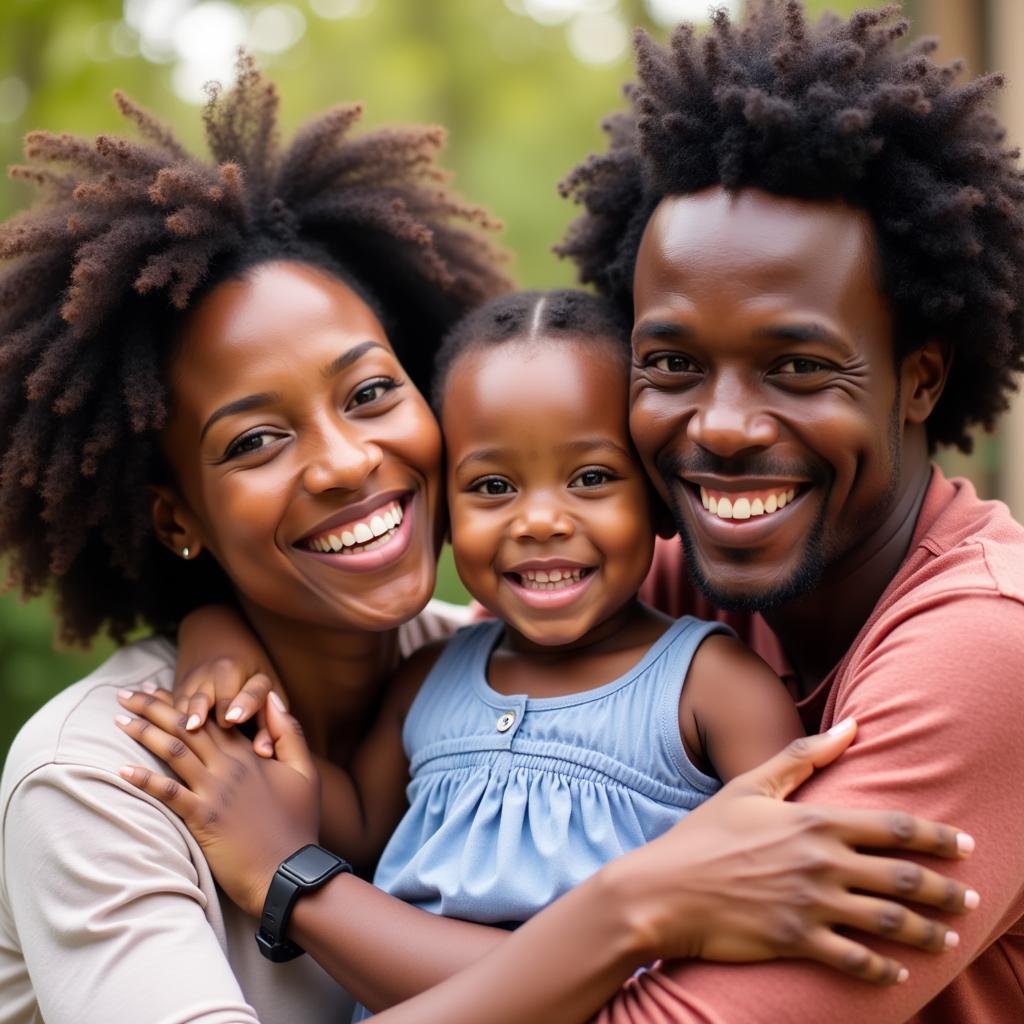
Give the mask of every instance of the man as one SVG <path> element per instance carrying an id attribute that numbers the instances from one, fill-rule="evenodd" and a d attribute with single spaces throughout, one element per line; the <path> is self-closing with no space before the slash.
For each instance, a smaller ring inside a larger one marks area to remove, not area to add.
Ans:
<path id="1" fill-rule="evenodd" d="M 739 25 L 719 14 L 703 39 L 683 25 L 664 49 L 641 35 L 633 115 L 612 118 L 610 151 L 576 168 L 563 188 L 586 208 L 562 247 L 589 282 L 635 310 L 631 427 L 635 442 L 675 518 L 683 543 L 661 548 L 645 596 L 671 613 L 723 614 L 789 682 L 810 732 L 855 715 L 861 728 L 852 751 L 796 794 L 799 800 L 862 807 L 890 806 L 966 828 L 978 844 L 963 873 L 981 893 L 980 910 L 962 920 L 958 947 L 939 957 L 908 956 L 909 980 L 882 993 L 811 965 L 790 963 L 734 968 L 689 964 L 647 974 L 605 1013 L 608 1021 L 818 1021 L 994 1022 L 1024 1019 L 1024 747 L 1020 742 L 1024 645 L 1024 532 L 1001 504 L 980 502 L 968 482 L 946 480 L 928 457 L 940 443 L 968 449 L 971 425 L 992 426 L 1024 361 L 1024 183 L 984 102 L 998 83 L 991 77 L 963 86 L 927 56 L 935 44 L 896 45 L 908 26 L 889 9 L 807 25 L 796 2 L 751 4 Z"/>

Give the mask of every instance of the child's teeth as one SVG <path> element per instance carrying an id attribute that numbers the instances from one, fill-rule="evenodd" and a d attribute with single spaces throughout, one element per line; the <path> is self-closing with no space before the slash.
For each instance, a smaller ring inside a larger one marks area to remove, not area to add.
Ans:
<path id="1" fill-rule="evenodd" d="M 562 589 L 573 584 L 580 582 L 584 569 L 567 567 L 562 569 L 541 570 L 527 569 L 519 574 L 520 584 L 528 589 L 541 590 L 553 590 Z"/>

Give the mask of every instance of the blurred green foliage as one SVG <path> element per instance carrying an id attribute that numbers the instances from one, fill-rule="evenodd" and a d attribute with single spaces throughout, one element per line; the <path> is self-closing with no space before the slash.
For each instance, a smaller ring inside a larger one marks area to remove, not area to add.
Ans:
<path id="1" fill-rule="evenodd" d="M 555 183 L 585 154 L 604 145 L 598 121 L 620 105 L 621 84 L 631 75 L 627 29 L 641 24 L 664 37 L 643 0 L 431 0 L 294 0 L 290 3 L 235 3 L 223 0 L 6 0 L 0 6 L 0 160 L 5 166 L 20 159 L 20 138 L 30 127 L 86 134 L 124 130 L 110 97 L 120 87 L 173 125 L 188 144 L 201 145 L 201 123 L 197 106 L 180 97 L 195 87 L 195 76 L 217 58 L 214 28 L 247 26 L 249 44 L 281 89 L 283 126 L 287 133 L 308 117 L 342 100 L 366 101 L 365 126 L 412 121 L 441 123 L 450 130 L 446 160 L 464 194 L 485 204 L 506 223 L 505 241 L 516 254 L 515 275 L 524 286 L 548 287 L 570 284 L 573 272 L 549 252 L 575 211 L 556 195 Z M 24 606 L 9 592 L 0 601 L 0 758 L 17 729 L 36 707 L 108 655 L 111 645 L 101 641 L 88 653 L 54 652 L 49 607 L 43 599 Z M 6 217 L 29 202 L 28 190 L 5 180 L 0 183 L 0 216 Z M 448 558 L 443 561 L 439 595 L 464 599 Z M 810 8 L 848 11 L 864 2 L 809 3 Z M 582 31 L 578 22 L 561 16 L 574 7 L 591 17 Z"/>

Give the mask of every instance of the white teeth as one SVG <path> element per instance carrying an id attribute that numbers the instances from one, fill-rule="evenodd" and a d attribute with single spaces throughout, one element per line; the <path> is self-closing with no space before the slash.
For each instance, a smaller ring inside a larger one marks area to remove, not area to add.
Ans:
<path id="1" fill-rule="evenodd" d="M 797 488 L 793 488 L 773 494 L 769 494 L 766 498 L 741 496 L 731 498 L 726 496 L 716 497 L 708 493 L 704 487 L 700 487 L 700 495 L 702 504 L 711 514 L 723 519 L 743 520 L 773 513 L 783 508 L 795 499 Z"/>
<path id="2" fill-rule="evenodd" d="M 370 526 L 373 536 L 378 537 L 387 532 L 388 528 L 383 518 L 378 515 L 371 517 Z"/>
<path id="3" fill-rule="evenodd" d="M 562 569 L 542 570 L 526 569 L 519 574 L 520 582 L 526 589 L 541 590 L 553 590 L 562 589 L 573 584 L 580 582 L 584 569 L 567 567 Z"/>
<path id="4" fill-rule="evenodd" d="M 553 583 L 559 582 L 562 578 L 562 574 L 559 569 L 555 569 L 550 571 L 548 575 L 549 581 Z"/>
<path id="5" fill-rule="evenodd" d="M 354 546 L 356 543 L 355 535 L 349 531 L 343 531 L 341 535 L 342 542 L 344 546 L 349 547 Z"/>
<path id="6" fill-rule="evenodd" d="M 547 573 L 542 570 L 538 570 L 533 578 L 538 582 L 545 583 L 549 582 L 549 577 Z"/>
<path id="7" fill-rule="evenodd" d="M 383 519 L 387 530 L 393 529 L 397 524 L 394 516 L 391 511 L 384 512 Z"/>
<path id="8" fill-rule="evenodd" d="M 364 522 L 353 524 L 351 528 L 313 538 L 309 541 L 309 545 L 313 550 L 326 553 L 336 552 L 359 546 L 361 550 L 378 546 L 389 539 L 394 530 L 400 525 L 403 519 L 403 511 L 400 503 L 396 501 L 386 509 L 372 516 L 368 523 Z"/>
<path id="9" fill-rule="evenodd" d="M 335 551 L 341 550 L 343 546 L 341 538 L 336 535 L 332 534 L 327 539 L 330 548 Z"/>
<path id="10" fill-rule="evenodd" d="M 362 544 L 367 542 L 373 539 L 373 533 L 370 527 L 365 523 L 360 522 L 355 525 L 353 531 L 354 536 L 357 543 Z"/>

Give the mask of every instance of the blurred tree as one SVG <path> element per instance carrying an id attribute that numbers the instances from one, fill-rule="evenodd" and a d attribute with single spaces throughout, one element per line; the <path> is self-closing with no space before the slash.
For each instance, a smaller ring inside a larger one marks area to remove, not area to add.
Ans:
<path id="1" fill-rule="evenodd" d="M 199 86 L 207 78 L 229 79 L 234 48 L 245 43 L 280 86 L 286 131 L 314 113 L 342 100 L 361 99 L 367 102 L 366 125 L 406 121 L 440 122 L 450 130 L 448 161 L 464 194 L 484 203 L 507 223 L 506 241 L 516 254 L 515 274 L 524 286 L 557 286 L 572 283 L 572 268 L 558 262 L 549 251 L 575 213 L 556 193 L 555 184 L 586 153 L 603 147 L 599 119 L 621 104 L 621 85 L 630 77 L 629 30 L 638 24 L 664 36 L 651 11 L 703 16 L 712 4 L 697 0 L 436 0 L 302 0 L 242 3 L 223 0 L 5 0 L 0 7 L 0 160 L 5 166 L 20 160 L 19 137 L 32 127 L 89 134 L 124 130 L 110 97 L 120 87 L 175 126 L 186 142 L 200 144 Z M 39 704 L 109 654 L 110 644 L 100 643 L 89 654 L 54 653 L 49 612 L 45 600 L 23 606 L 10 593 L 0 600 L 0 758 L 18 727 Z M 0 182 L 0 216 L 6 217 L 29 202 L 29 192 L 13 182 Z M 457 601 L 464 595 L 446 560 L 438 592 Z M 808 6 L 849 11 L 860 4 L 845 0 Z"/>

